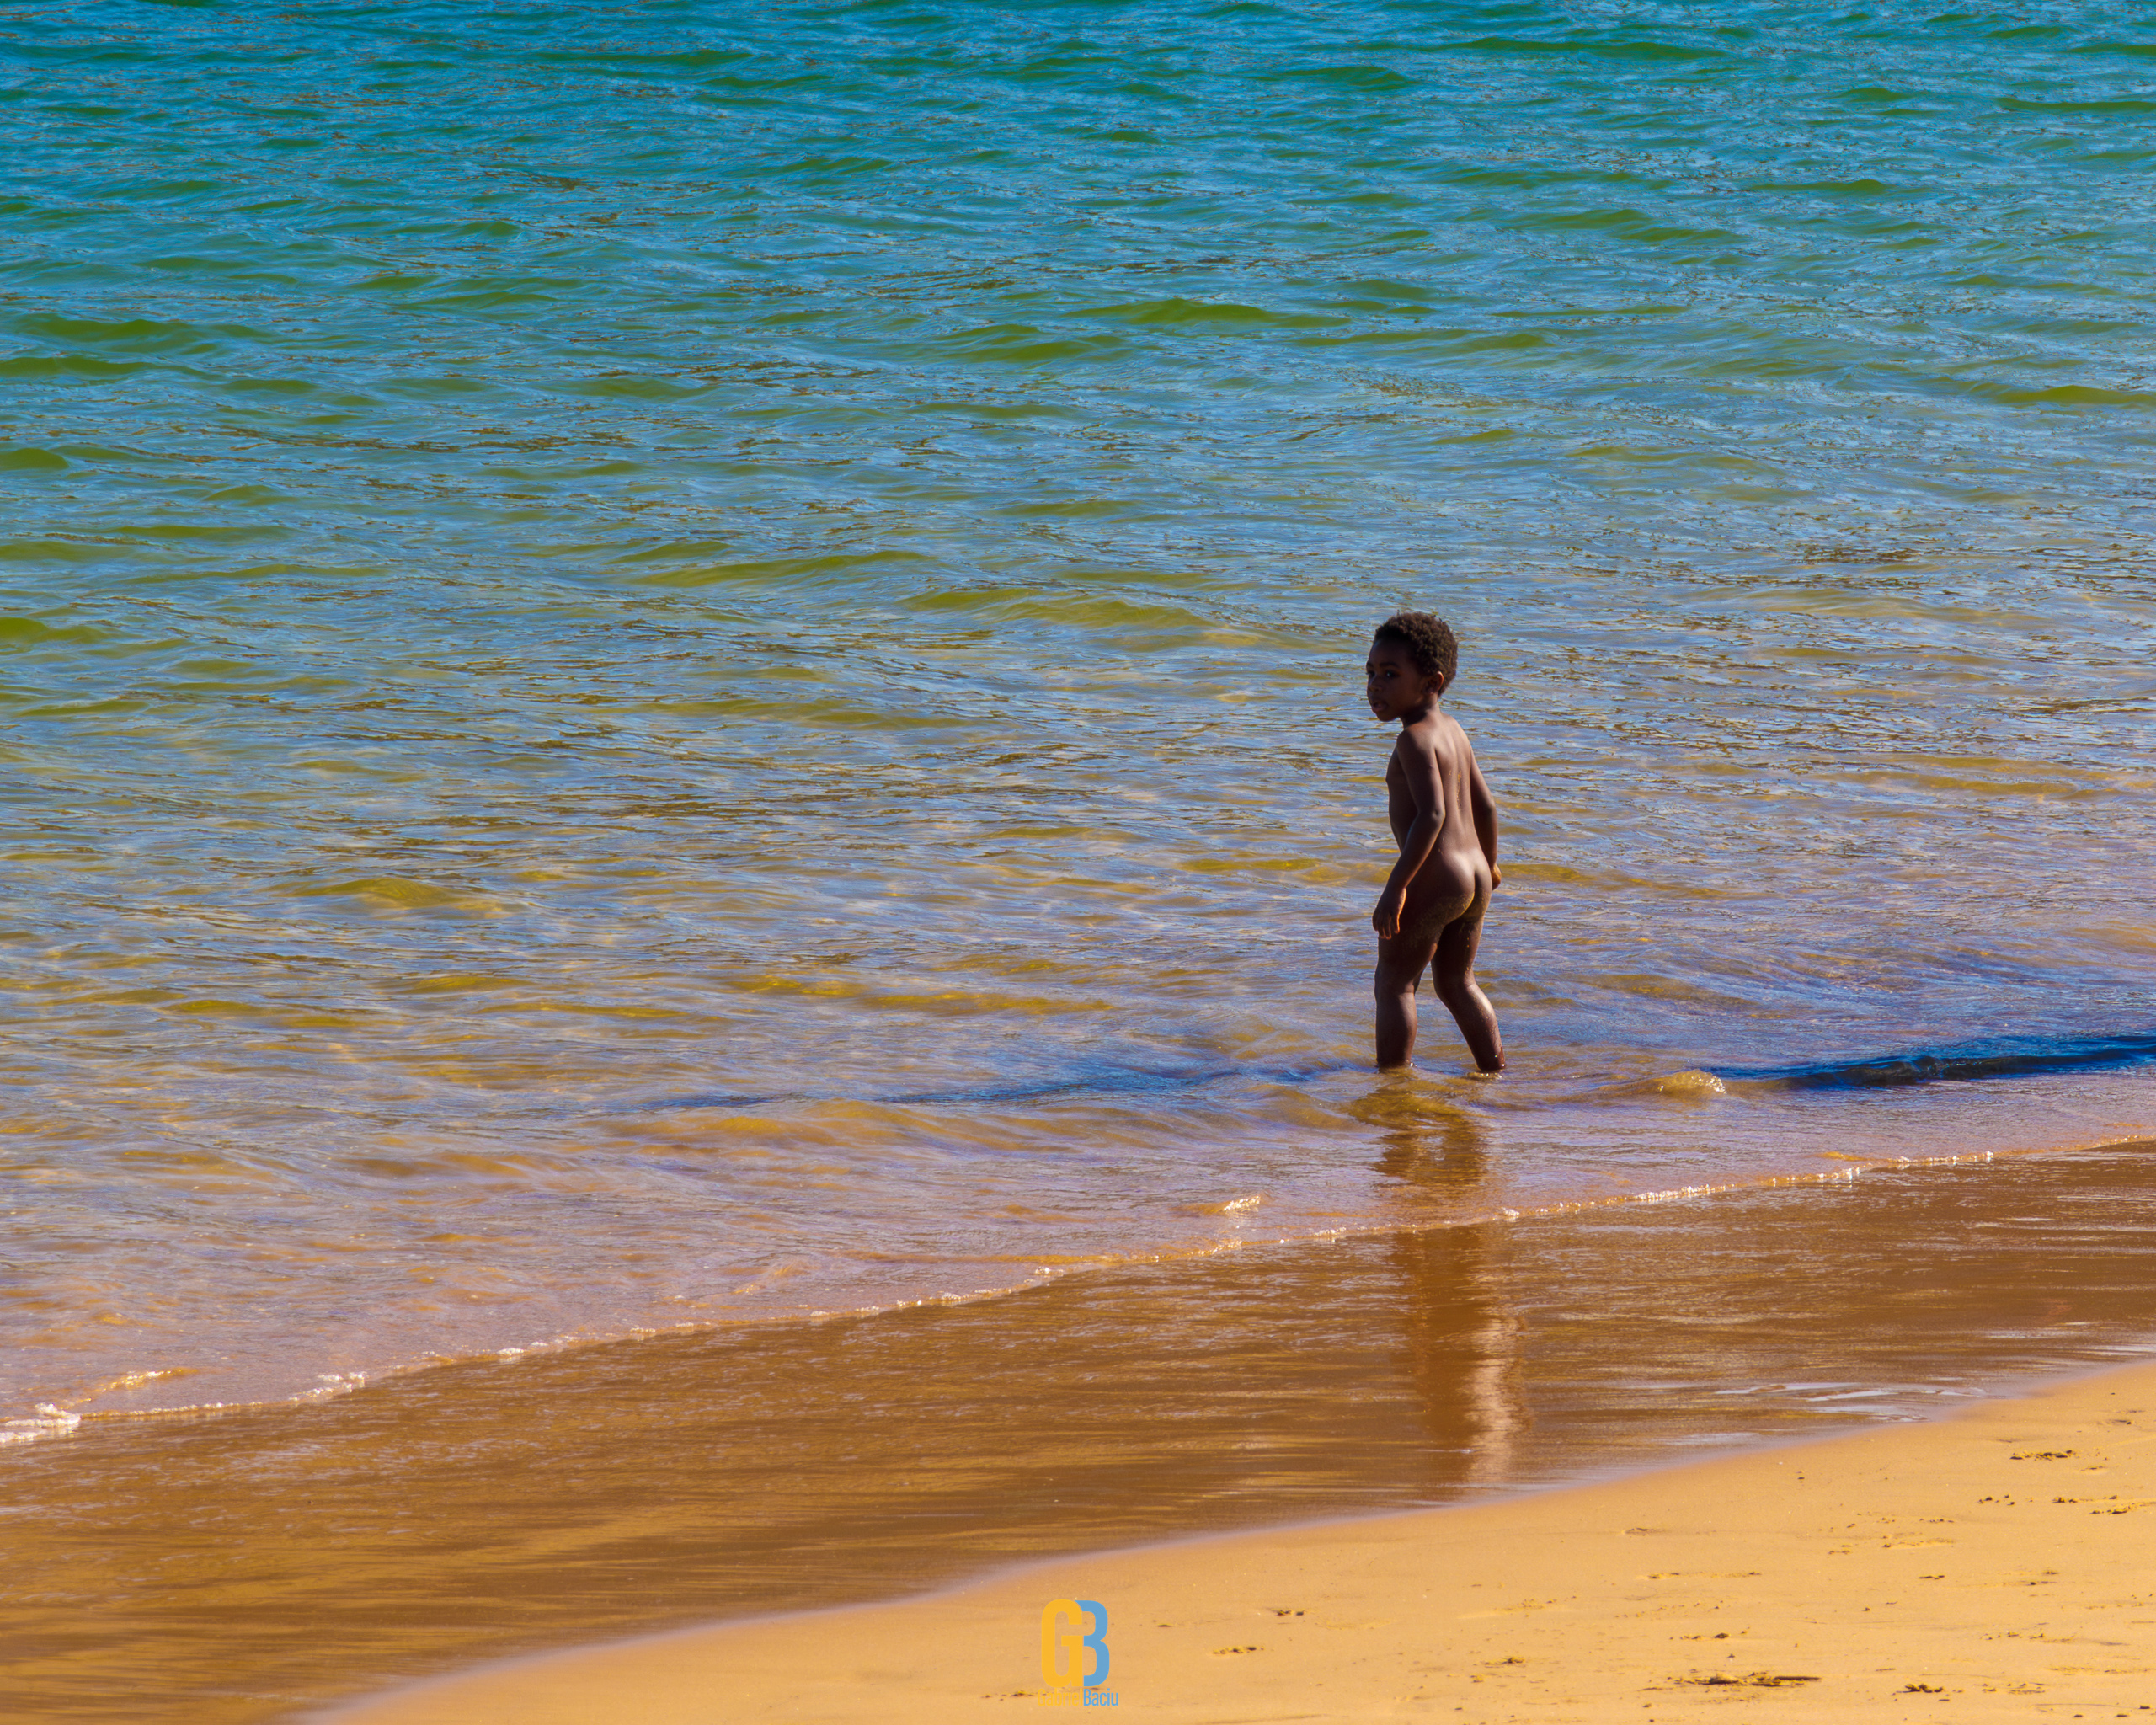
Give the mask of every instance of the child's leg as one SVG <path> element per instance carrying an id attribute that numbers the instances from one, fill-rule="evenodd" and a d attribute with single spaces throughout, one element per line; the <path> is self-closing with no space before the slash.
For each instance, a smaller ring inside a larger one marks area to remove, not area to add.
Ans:
<path id="1" fill-rule="evenodd" d="M 1406 1065 L 1411 1060 L 1416 1042 L 1417 1017 L 1414 995 L 1422 973 L 1431 962 L 1434 944 L 1431 940 L 1397 937 L 1390 940 L 1380 939 L 1374 985 L 1376 1008 L 1376 1065 L 1381 1069 Z"/>
<path id="2" fill-rule="evenodd" d="M 1430 965 L 1433 990 L 1451 1012 L 1477 1064 L 1485 1073 L 1502 1071 L 1504 1065 L 1501 1034 L 1494 1011 L 1472 975 L 1487 895 L 1478 895 L 1478 902 L 1465 914 L 1447 926 L 1438 937 Z"/>

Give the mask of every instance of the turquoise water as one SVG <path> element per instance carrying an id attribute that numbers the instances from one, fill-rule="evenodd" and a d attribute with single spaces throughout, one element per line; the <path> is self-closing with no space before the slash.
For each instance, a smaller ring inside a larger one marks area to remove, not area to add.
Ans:
<path id="1" fill-rule="evenodd" d="M 295 13 L 128 3 L 24 8 L 0 23 L 10 161 L 0 211 L 8 1099 L 5 1399 L 21 1435 L 102 1413 L 321 1394 L 425 1361 L 629 1332 L 998 1290 L 1082 1265 L 1273 1237 L 2117 1136 L 2155 1120 L 2156 942 L 2148 909 L 2156 645 L 2148 205 L 2156 29 L 2125 8 L 2027 14 L 1673 6 L 338 6 Z M 1368 1071 L 1368 912 L 1389 857 L 1358 661 L 1369 625 L 1403 601 L 1446 613 L 1465 644 L 1456 700 L 1503 809 L 1506 879 L 1484 950 L 1515 1071 L 1479 1085 L 1428 1007 L 1422 1078 L 1382 1084 Z M 1466 1195 L 1405 1178 L 1402 1145 L 1472 1140 L 1490 1171 Z M 1886 1060 L 1924 1084 L 1811 1084 Z"/>

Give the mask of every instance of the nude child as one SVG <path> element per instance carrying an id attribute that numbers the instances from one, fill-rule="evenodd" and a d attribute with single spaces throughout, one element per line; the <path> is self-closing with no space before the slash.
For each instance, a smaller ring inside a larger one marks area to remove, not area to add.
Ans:
<path id="1" fill-rule="evenodd" d="M 1450 1011 L 1481 1071 L 1492 1074 L 1504 1068 L 1502 1039 L 1494 1010 L 1473 977 L 1473 964 L 1491 893 L 1500 884 L 1495 806 L 1463 729 L 1439 710 L 1439 699 L 1454 679 L 1458 644 L 1448 623 L 1427 613 L 1401 612 L 1377 628 L 1367 660 L 1367 699 L 1379 720 L 1402 723 L 1386 772 L 1390 821 L 1401 853 L 1371 918 L 1380 942 L 1375 980 L 1377 1065 L 1382 1069 L 1409 1065 L 1417 1039 L 1416 990 L 1427 967 L 1437 996 Z"/>

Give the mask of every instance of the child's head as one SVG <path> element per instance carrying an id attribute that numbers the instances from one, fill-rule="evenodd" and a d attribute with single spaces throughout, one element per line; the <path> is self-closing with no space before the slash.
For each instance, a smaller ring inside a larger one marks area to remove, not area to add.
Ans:
<path id="1" fill-rule="evenodd" d="M 1417 611 L 1402 611 L 1376 627 L 1374 640 L 1397 644 L 1408 656 L 1425 677 L 1438 676 L 1442 689 L 1449 691 L 1454 679 L 1458 650 L 1456 638 L 1449 625 L 1438 617 Z"/>

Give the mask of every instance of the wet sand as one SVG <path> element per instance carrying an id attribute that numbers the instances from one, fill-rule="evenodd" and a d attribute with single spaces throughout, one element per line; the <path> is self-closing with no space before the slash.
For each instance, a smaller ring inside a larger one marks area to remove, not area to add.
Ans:
<path id="1" fill-rule="evenodd" d="M 2148 1357 L 2156 1302 L 2156 1162 L 2145 1142 L 2059 1155 L 1869 1172 L 1847 1180 L 1288 1246 L 1075 1276 L 1015 1296 L 805 1325 L 765 1325 L 442 1368 L 305 1407 L 246 1409 L 211 1419 L 86 1421 L 72 1436 L 13 1447 L 0 1482 L 8 1554 L 0 1690 L 9 1725 L 253 1725 L 495 1660 L 718 1622 L 912 1598 L 1026 1564 L 1173 1540 L 1494 1498 L 1882 1422 L 1904 1422 L 2070 1372 Z M 1480 1178 L 1471 1145 L 1402 1135 L 1396 1167 L 1433 1192 Z"/>
<path id="2" fill-rule="evenodd" d="M 1193 1542 L 1032 1567 L 957 1592 L 892 1606 L 796 1616 L 500 1667 L 338 1713 L 339 1725 L 579 1725 L 605 1717 L 669 1725 L 712 1720 L 932 1722 L 1025 1719 L 1044 1696 L 1039 1625 L 1050 1599 L 1099 1600 L 1110 1613 L 1108 1692 L 1137 1717 L 1178 1721 L 1430 1718 L 1550 1722 L 1700 1717 L 1749 1700 L 1757 1718 L 1996 1721 L 2146 1716 L 2156 1688 L 2156 1585 L 2147 1524 L 2156 1513 L 2156 1366 L 2141 1365 L 1931 1422 L 1765 1451 L 1497 1503 Z"/>

